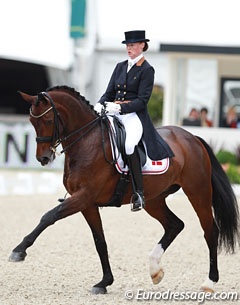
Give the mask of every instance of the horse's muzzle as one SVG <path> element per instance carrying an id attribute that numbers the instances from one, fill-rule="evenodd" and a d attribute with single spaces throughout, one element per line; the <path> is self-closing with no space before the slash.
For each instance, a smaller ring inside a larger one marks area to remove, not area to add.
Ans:
<path id="1" fill-rule="evenodd" d="M 39 162 L 40 162 L 42 166 L 44 166 L 51 162 L 55 159 L 55 152 L 54 154 L 51 150 L 51 152 L 40 155 L 37 155 L 36 158 L 38 161 Z"/>
<path id="2" fill-rule="evenodd" d="M 37 159 L 41 164 L 42 166 L 46 165 L 50 162 L 50 158 L 45 156 L 41 157 L 37 157 Z"/>

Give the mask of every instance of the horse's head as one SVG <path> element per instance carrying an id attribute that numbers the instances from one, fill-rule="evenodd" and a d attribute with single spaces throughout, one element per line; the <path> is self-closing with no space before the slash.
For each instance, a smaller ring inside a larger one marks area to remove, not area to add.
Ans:
<path id="1" fill-rule="evenodd" d="M 63 148 L 62 152 L 71 149 L 77 149 L 75 144 L 85 137 L 95 126 L 97 126 L 100 118 L 93 109 L 92 105 L 82 96 L 72 88 L 65 86 L 57 86 L 47 90 L 47 92 L 42 92 L 35 96 L 32 96 L 22 92 L 19 92 L 24 100 L 30 104 L 30 121 L 34 127 L 36 132 L 37 149 L 36 156 L 37 159 L 43 166 L 54 160 L 57 146 L 61 143 Z"/>
<path id="2" fill-rule="evenodd" d="M 55 106 L 50 96 L 44 92 L 40 93 L 36 96 L 32 96 L 22 92 L 19 92 L 23 99 L 27 102 L 31 104 L 30 111 L 30 121 L 34 127 L 36 132 L 37 149 L 36 154 L 36 158 L 43 166 L 54 160 L 55 156 L 55 149 L 58 144 L 59 138 L 59 121 Z"/>

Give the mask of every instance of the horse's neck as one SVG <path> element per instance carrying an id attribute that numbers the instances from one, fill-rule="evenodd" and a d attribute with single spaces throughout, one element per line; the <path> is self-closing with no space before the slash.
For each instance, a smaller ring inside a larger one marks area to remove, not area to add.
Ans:
<path id="1" fill-rule="evenodd" d="M 111 159 L 111 147 L 108 135 L 106 129 L 104 132 L 103 138 L 101 129 L 100 124 L 97 124 L 91 131 L 78 141 L 77 141 L 71 146 L 66 150 L 65 155 L 64 176 L 66 181 L 71 177 L 76 177 L 76 183 L 81 184 L 82 180 L 84 184 L 88 176 L 93 175 L 96 177 L 108 168 L 106 165 L 107 163 L 104 150 L 108 159 Z M 71 140 L 66 144 L 71 145 Z M 76 136 L 75 140 L 78 138 Z"/>
<path id="2" fill-rule="evenodd" d="M 80 101 L 75 98 L 76 97 L 71 97 L 68 102 L 63 105 L 65 114 L 64 113 L 64 117 L 67 117 L 67 122 L 66 120 L 65 124 L 69 133 L 80 128 L 85 125 L 89 122 L 94 119 L 94 116 L 90 108 L 84 101 Z"/>
<path id="3" fill-rule="evenodd" d="M 77 104 L 71 101 L 64 107 L 64 111 L 63 115 L 64 119 L 63 122 L 64 128 L 62 137 L 64 140 L 62 144 L 63 148 L 69 151 L 72 147 L 74 152 L 75 148 L 79 151 L 92 149 L 92 146 L 97 145 L 98 142 L 101 143 L 100 138 L 101 140 L 100 125 L 98 121 L 97 122 L 97 117 L 88 105 L 81 102 L 77 101 Z M 99 134 L 96 138 L 95 134 Z"/>

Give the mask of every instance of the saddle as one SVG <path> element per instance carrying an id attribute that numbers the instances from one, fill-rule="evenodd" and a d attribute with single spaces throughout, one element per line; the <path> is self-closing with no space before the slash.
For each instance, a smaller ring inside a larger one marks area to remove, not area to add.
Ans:
<path id="1" fill-rule="evenodd" d="M 120 207 L 124 196 L 130 181 L 129 173 L 127 165 L 127 157 L 125 149 L 126 132 L 124 126 L 119 119 L 115 116 L 107 116 L 107 120 L 106 120 L 112 148 L 112 152 L 115 166 L 121 175 L 114 192 L 112 197 L 109 202 L 101 206 L 109 206 Z M 147 155 L 145 146 L 143 140 L 140 140 L 137 147 L 139 152 L 140 160 L 142 166 L 142 170 L 143 174 L 147 175 L 162 174 L 166 172 L 169 166 L 169 158 L 161 160 L 155 161 L 150 160 Z"/>
<path id="2" fill-rule="evenodd" d="M 118 150 L 121 154 L 124 164 L 125 165 L 127 165 L 127 157 L 125 149 L 125 147 L 126 133 L 125 128 L 121 121 L 115 116 L 113 116 L 113 123 L 115 131 L 115 137 L 116 145 Z M 147 158 L 146 153 L 142 140 L 141 139 L 137 146 L 138 148 L 140 159 L 140 160 L 142 167 L 146 162 Z"/>

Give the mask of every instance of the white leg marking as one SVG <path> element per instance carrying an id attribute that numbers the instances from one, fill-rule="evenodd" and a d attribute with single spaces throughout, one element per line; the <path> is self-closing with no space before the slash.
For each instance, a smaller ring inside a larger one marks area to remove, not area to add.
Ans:
<path id="1" fill-rule="evenodd" d="M 162 279 L 164 275 L 164 273 L 163 269 L 161 265 L 161 258 L 164 252 L 164 251 L 161 244 L 157 244 L 152 251 L 149 256 L 149 269 L 150 275 L 154 284 L 158 284 Z"/>
<path id="2" fill-rule="evenodd" d="M 206 292 L 214 293 L 214 288 L 213 288 L 215 283 L 216 282 L 214 282 L 208 278 L 207 278 L 201 286 L 200 290 Z"/>

